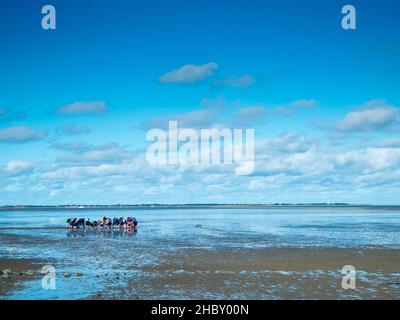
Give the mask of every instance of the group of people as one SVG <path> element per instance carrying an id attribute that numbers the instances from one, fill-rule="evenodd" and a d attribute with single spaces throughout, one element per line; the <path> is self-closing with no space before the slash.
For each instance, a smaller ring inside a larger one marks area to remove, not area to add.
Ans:
<path id="1" fill-rule="evenodd" d="M 136 229 L 138 223 L 137 219 L 133 217 L 129 217 L 125 219 L 124 217 L 115 217 L 113 218 L 103 217 L 98 220 L 90 221 L 90 219 L 78 218 L 70 218 L 67 220 L 68 228 L 72 229 L 87 228 L 94 229 L 101 228 L 105 228 L 109 229 L 114 228 L 118 228 L 124 230 L 129 230 Z"/>

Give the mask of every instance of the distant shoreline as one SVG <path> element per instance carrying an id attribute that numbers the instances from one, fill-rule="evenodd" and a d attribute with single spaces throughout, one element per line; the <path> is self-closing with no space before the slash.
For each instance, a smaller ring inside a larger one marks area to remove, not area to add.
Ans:
<path id="1" fill-rule="evenodd" d="M 175 209 L 316 209 L 323 210 L 321 209 L 332 210 L 338 209 L 361 210 L 372 210 L 376 209 L 383 210 L 400 210 L 400 205 L 363 205 L 341 204 L 153 204 L 145 205 L 70 205 L 48 206 L 1 206 L 0 211 L 18 211 L 41 210 L 60 210 L 58 211 L 67 210 L 152 210 Z"/>

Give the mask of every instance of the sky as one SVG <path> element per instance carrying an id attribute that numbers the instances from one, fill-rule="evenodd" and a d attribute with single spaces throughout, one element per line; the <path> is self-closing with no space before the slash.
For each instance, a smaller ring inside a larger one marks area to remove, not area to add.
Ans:
<path id="1" fill-rule="evenodd" d="M 364 204 L 400 204 L 400 2 L 395 0 L 344 1 L 282 0 L 259 1 L 107 0 L 5 0 L 0 2 L 0 205 L 183 203 L 283 203 L 342 202 Z M 249 175 L 235 175 L 235 165 L 213 166 L 150 165 L 145 156 L 149 143 L 145 140 L 148 130 L 165 126 L 169 120 L 175 120 L 184 128 L 252 128 L 255 133 L 255 170 Z M 356 30 L 342 29 L 342 7 L 350 3 L 356 10 Z M 56 8 L 56 30 L 42 29 L 42 7 L 49 4 Z"/>

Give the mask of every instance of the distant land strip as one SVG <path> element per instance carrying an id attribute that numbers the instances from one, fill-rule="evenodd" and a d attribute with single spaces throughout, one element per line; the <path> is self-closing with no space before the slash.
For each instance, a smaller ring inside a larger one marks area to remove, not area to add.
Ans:
<path id="1" fill-rule="evenodd" d="M 273 204 L 138 204 L 96 205 L 36 205 L 10 205 L 0 206 L 0 211 L 25 210 L 144 210 L 177 209 L 326 209 L 330 210 L 335 209 L 342 209 L 344 208 L 354 210 L 400 210 L 400 205 L 381 205 L 359 204 L 335 203 L 300 203 L 296 204 L 284 203 L 277 203 Z"/>

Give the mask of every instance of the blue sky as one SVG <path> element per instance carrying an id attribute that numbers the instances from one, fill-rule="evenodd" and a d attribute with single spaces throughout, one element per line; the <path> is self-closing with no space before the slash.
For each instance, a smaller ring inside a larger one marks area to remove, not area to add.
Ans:
<path id="1" fill-rule="evenodd" d="M 131 203 L 236 203 L 307 202 L 398 203 L 400 170 L 400 3 L 396 1 L 235 1 L 76 1 L 7 1 L 0 3 L 0 204 Z M 186 127 L 240 126 L 255 129 L 256 145 L 256 171 L 251 176 L 236 176 L 232 170 L 171 167 L 153 168 L 144 160 L 146 129 L 171 119 L 180 119 Z M 41 7 L 47 4 L 53 4 L 57 11 L 57 30 L 41 29 Z M 357 11 L 357 30 L 341 29 L 341 7 L 351 3 Z"/>

